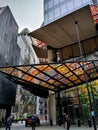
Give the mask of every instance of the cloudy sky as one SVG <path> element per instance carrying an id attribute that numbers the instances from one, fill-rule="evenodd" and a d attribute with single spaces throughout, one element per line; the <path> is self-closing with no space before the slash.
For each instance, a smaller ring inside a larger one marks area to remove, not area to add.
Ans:
<path id="1" fill-rule="evenodd" d="M 12 13 L 19 27 L 19 33 L 22 29 L 27 28 L 31 31 L 38 29 L 41 25 L 43 21 L 43 0 L 0 0 L 0 5 L 1 7 L 6 6 L 8 5 L 11 10 Z"/>

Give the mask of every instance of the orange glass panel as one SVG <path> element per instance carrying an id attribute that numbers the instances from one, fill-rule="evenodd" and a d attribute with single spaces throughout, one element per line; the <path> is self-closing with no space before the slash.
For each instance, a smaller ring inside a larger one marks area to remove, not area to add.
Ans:
<path id="1" fill-rule="evenodd" d="M 81 80 L 77 79 L 79 80 L 74 81 L 76 84 L 81 83 Z"/>
<path id="2" fill-rule="evenodd" d="M 75 75 L 74 75 L 73 75 L 68 78 L 72 81 L 74 81 L 78 79 Z"/>
<path id="3" fill-rule="evenodd" d="M 33 78 L 32 77 L 26 74 L 21 78 L 28 81 L 29 81 Z"/>
<path id="4" fill-rule="evenodd" d="M 8 68 L 1 68 L 0 71 L 4 72 L 8 74 L 9 74 L 15 69 L 11 67 Z"/>
<path id="5" fill-rule="evenodd" d="M 25 72 L 31 68 L 31 66 L 19 66 L 21 67 L 16 67 L 19 69 Z"/>
<path id="6" fill-rule="evenodd" d="M 46 69 L 45 68 L 49 65 L 39 65 L 37 66 L 34 67 L 37 68 L 40 70 Z"/>
<path id="7" fill-rule="evenodd" d="M 38 74 L 39 72 L 39 71 L 33 68 L 31 68 L 28 72 L 28 73 L 33 75 L 34 76 Z"/>

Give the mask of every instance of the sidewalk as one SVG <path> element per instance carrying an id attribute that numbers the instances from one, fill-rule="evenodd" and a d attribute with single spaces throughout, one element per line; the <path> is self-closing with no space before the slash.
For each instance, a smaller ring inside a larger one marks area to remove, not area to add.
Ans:
<path id="1" fill-rule="evenodd" d="M 36 130 L 65 130 L 67 129 L 62 126 L 39 126 L 41 127 L 36 127 Z M 94 130 L 94 128 L 92 126 L 91 128 L 89 127 L 80 126 L 82 127 L 73 126 L 72 126 L 71 125 L 70 130 Z"/>
<path id="2" fill-rule="evenodd" d="M 49 124 L 45 123 L 43 124 L 40 125 L 42 126 L 38 126 L 34 129 L 37 130 L 65 130 L 67 129 L 63 127 L 65 126 L 50 126 Z M 11 130 L 32 130 L 31 127 L 25 127 L 25 126 L 24 122 L 22 125 L 19 121 L 19 123 L 13 123 L 11 127 Z M 71 125 L 70 130 L 94 130 L 94 129 L 93 125 L 92 127 L 84 126 L 79 127 L 74 125 Z M 5 130 L 5 126 L 4 128 L 0 128 L 0 130 Z M 98 130 L 98 128 L 96 129 Z"/>

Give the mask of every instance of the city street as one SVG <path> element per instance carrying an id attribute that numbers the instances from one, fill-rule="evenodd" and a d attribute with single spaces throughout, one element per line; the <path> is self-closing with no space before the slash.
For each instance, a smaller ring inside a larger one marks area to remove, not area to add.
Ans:
<path id="1" fill-rule="evenodd" d="M 41 126 L 38 126 L 34 129 L 37 130 L 67 130 L 62 126 L 51 126 L 45 123 L 41 123 Z M 11 130 L 32 130 L 32 128 L 30 127 L 25 127 L 24 122 L 23 125 L 20 121 L 19 123 L 13 123 L 11 127 Z M 89 130 L 94 130 L 93 126 L 92 128 L 91 128 L 83 126 L 82 127 L 72 126 L 71 125 L 70 130 L 86 130 L 84 129 Z M 0 128 L 0 130 L 5 130 L 5 128 Z"/>

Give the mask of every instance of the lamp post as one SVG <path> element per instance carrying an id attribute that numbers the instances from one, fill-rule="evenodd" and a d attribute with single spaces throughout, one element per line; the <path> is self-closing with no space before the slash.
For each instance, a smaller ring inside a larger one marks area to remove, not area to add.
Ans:
<path id="1" fill-rule="evenodd" d="M 89 88 L 89 84 L 88 83 L 86 71 L 84 67 L 83 55 L 81 46 L 79 33 L 78 26 L 78 21 L 75 21 L 76 30 L 77 34 L 78 42 L 79 47 L 80 55 L 82 59 L 81 63 L 82 61 L 82 68 L 84 72 L 84 74 L 86 85 L 87 90 L 89 99 L 90 106 L 90 110 L 91 114 L 93 120 L 94 130 L 97 130 L 96 125 L 95 117 L 94 112 L 91 101 L 90 93 Z"/>

